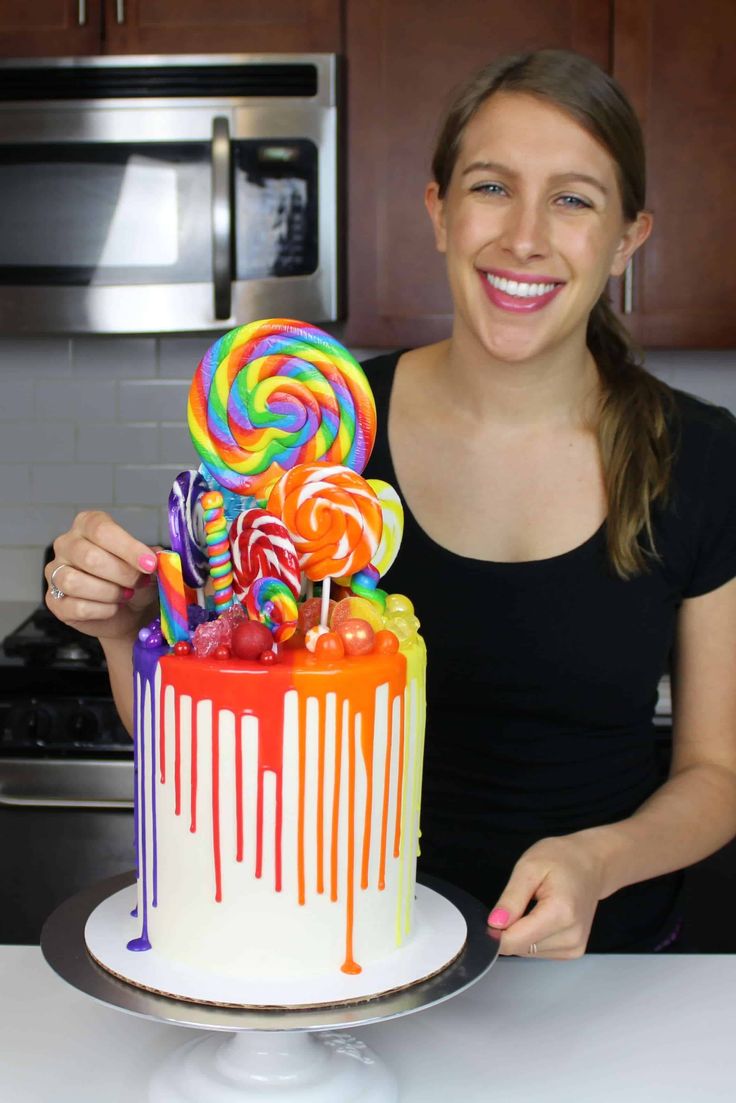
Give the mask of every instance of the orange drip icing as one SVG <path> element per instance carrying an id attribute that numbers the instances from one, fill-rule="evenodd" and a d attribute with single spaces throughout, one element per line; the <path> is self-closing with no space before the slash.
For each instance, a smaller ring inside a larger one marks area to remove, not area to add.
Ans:
<path id="1" fill-rule="evenodd" d="M 345 959 L 340 969 L 345 973 L 355 975 L 361 973 L 362 969 L 355 961 L 353 955 L 354 909 L 355 821 L 355 761 L 356 755 L 354 731 L 348 730 L 348 859 L 346 891 L 347 895 L 346 906 L 346 948 Z"/>
<path id="2" fill-rule="evenodd" d="M 317 819 L 317 879 L 316 890 L 318 894 L 324 894 L 324 780 L 325 758 L 325 726 L 324 710 L 321 708 L 318 738 Z"/>
<path id="3" fill-rule="evenodd" d="M 369 867 L 371 840 L 373 796 L 373 749 L 374 743 L 373 726 L 368 731 L 363 723 L 361 730 L 361 747 L 366 774 L 366 803 L 364 821 L 361 879 L 361 888 L 366 889 L 369 883 Z"/>

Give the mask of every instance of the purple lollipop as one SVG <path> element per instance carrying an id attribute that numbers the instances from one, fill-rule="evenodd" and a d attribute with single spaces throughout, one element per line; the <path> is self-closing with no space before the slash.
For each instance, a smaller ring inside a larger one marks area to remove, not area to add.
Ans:
<path id="1" fill-rule="evenodd" d="M 172 549 L 180 555 L 184 582 L 190 587 L 198 588 L 203 586 L 209 574 L 204 525 L 204 515 L 200 499 L 209 488 L 199 472 L 187 470 L 177 476 L 169 496 L 168 507 L 169 527 Z"/>

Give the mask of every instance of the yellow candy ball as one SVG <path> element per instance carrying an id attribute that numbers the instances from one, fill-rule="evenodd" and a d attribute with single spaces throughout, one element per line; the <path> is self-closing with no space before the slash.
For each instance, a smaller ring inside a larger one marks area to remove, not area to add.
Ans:
<path id="1" fill-rule="evenodd" d="M 414 615 L 414 606 L 410 599 L 404 595 L 400 594 L 389 594 L 386 599 L 385 612 L 388 617 L 395 615 Z"/>

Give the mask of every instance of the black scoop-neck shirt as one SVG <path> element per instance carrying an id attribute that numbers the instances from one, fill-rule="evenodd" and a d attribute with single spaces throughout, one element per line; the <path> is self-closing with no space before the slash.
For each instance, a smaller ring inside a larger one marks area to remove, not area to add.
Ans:
<path id="1" fill-rule="evenodd" d="M 648 572 L 624 582 L 611 571 L 607 560 L 605 523 L 580 546 L 552 558 L 525 562 L 492 562 L 460 556 L 439 545 L 422 529 L 407 504 L 393 466 L 387 431 L 392 384 L 400 351 L 369 359 L 363 365 L 377 401 L 376 445 L 364 475 L 388 481 L 399 491 L 406 516 L 401 550 L 381 587 L 411 596 L 428 649 L 428 696 L 420 870 L 452 880 L 492 907 L 520 854 L 536 840 L 619 820 L 632 814 L 662 782 L 666 765 L 653 722 L 659 679 L 667 667 L 680 601 L 713 590 L 736 575 L 736 421 L 727 411 L 674 390 L 678 441 L 669 502 L 654 512 L 655 544 L 660 557 Z M 654 949 L 674 921 L 682 876 L 675 874 L 627 888 L 599 904 L 588 948 L 596 951 Z M 453 463 L 438 444 L 436 463 Z"/>

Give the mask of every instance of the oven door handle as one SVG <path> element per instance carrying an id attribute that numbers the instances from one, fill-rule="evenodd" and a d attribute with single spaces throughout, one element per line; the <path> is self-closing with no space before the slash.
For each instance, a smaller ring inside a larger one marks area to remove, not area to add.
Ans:
<path id="1" fill-rule="evenodd" d="M 53 798 L 45 796 L 11 796 L 0 792 L 0 807 L 18 808 L 77 809 L 132 810 L 134 806 L 133 801 L 112 799 L 108 800 L 63 798 Z"/>
<path id="2" fill-rule="evenodd" d="M 212 224 L 212 254 L 214 293 L 214 317 L 219 320 L 227 319 L 231 316 L 232 250 L 232 185 L 231 147 L 228 118 L 219 116 L 212 120 L 212 173 L 211 178 L 212 200 L 211 214 Z"/>

